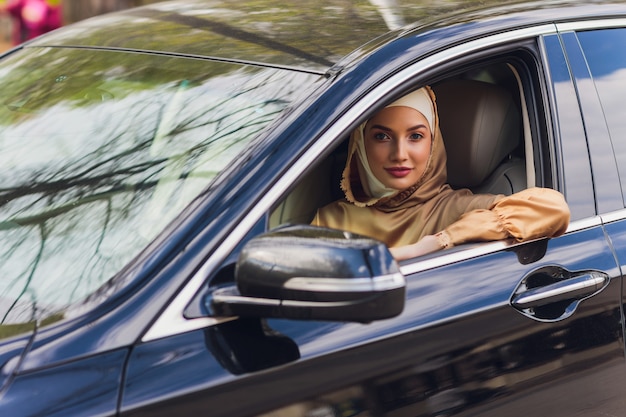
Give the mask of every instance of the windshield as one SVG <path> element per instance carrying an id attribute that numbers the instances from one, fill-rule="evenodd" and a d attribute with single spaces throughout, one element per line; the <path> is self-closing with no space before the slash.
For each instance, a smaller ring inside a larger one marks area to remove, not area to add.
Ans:
<path id="1" fill-rule="evenodd" d="M 92 293 L 126 265 L 195 197 L 291 102 L 321 77 L 302 73 L 156 55 L 79 49 L 32 48 L 21 51 L 0 61 L 0 180 L 0 325 L 34 322 L 55 314 Z"/>

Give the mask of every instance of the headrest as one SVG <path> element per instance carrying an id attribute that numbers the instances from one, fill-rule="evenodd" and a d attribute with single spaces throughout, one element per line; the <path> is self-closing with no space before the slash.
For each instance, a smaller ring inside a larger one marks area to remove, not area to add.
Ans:
<path id="1" fill-rule="evenodd" d="M 521 133 L 521 122 L 519 110 L 509 92 L 501 87 L 485 82 L 459 79 L 445 82 L 433 89 L 436 95 L 440 126 L 447 153 L 448 182 L 455 188 L 474 187 L 482 183 L 494 170 L 520 143 Z"/>

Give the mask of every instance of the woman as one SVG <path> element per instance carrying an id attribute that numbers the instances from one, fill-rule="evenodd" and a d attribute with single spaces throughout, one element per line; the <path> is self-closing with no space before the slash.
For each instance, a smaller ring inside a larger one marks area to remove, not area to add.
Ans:
<path id="1" fill-rule="evenodd" d="M 381 240 L 389 246 L 394 257 L 400 260 L 422 255 L 471 241 L 493 241 L 512 237 L 521 242 L 533 239 L 560 236 L 567 229 L 570 215 L 568 206 L 560 193 L 552 189 L 532 188 L 508 196 L 500 195 L 474 195 L 468 189 L 454 190 L 447 184 L 445 148 L 440 131 L 434 93 L 428 86 L 405 96 L 386 107 L 356 129 L 351 136 L 348 155 L 341 184 L 345 197 L 318 210 L 312 224 L 354 232 Z"/>

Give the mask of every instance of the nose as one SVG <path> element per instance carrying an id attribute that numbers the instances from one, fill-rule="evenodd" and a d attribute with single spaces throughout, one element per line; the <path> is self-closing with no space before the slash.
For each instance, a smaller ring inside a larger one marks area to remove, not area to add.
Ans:
<path id="1" fill-rule="evenodd" d="M 407 144 L 402 139 L 397 139 L 393 141 L 393 145 L 391 150 L 390 159 L 395 162 L 404 161 L 408 159 L 407 152 Z"/>

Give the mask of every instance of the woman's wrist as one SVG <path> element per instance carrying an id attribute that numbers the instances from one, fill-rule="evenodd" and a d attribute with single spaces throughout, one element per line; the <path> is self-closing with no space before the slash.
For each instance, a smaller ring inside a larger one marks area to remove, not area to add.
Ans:
<path id="1" fill-rule="evenodd" d="M 445 249 L 449 248 L 453 246 L 451 239 L 447 232 L 445 230 L 437 233 L 435 235 L 439 244 L 441 248 L 441 249 Z"/>
<path id="2" fill-rule="evenodd" d="M 408 259 L 424 255 L 453 246 L 446 232 L 441 232 L 438 234 L 425 236 L 417 242 L 413 244 L 391 248 L 392 255 L 398 260 Z"/>

